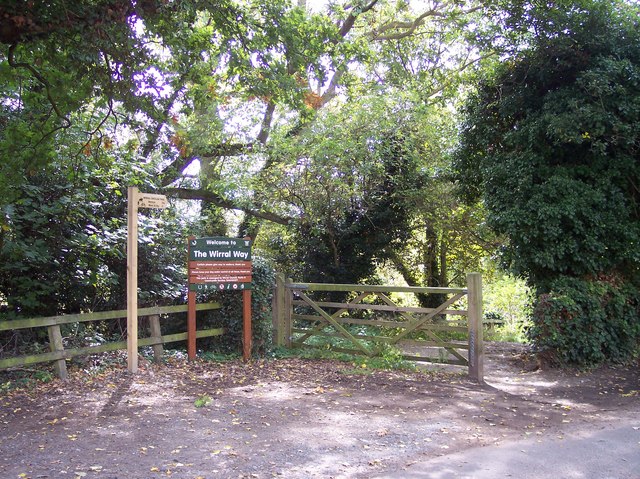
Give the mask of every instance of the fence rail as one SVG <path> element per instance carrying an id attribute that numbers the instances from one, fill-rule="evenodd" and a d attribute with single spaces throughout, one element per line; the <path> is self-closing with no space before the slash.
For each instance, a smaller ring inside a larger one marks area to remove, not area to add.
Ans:
<path id="1" fill-rule="evenodd" d="M 31 355 L 18 356 L 0 359 L 0 369 L 25 366 L 45 362 L 54 362 L 55 371 L 60 378 L 66 379 L 67 375 L 65 360 L 74 357 L 118 350 L 127 349 L 127 341 L 111 342 L 93 346 L 78 348 L 64 349 L 60 325 L 68 324 L 127 318 L 127 310 L 110 311 L 74 314 L 22 319 L 0 322 L 0 331 L 7 331 L 41 327 L 47 327 L 48 331 L 50 352 Z M 154 346 L 154 359 L 159 360 L 163 353 L 162 345 L 168 343 L 187 340 L 187 332 L 167 335 L 161 335 L 160 319 L 161 315 L 187 312 L 188 305 L 174 305 L 172 306 L 160 306 L 138 309 L 138 317 L 149 317 L 151 337 L 141 338 L 138 342 L 138 346 Z M 195 333 L 197 338 L 217 336 L 224 334 L 224 328 L 200 330 Z M 220 305 L 216 303 L 206 303 L 195 306 L 198 311 L 202 311 L 220 309 Z"/>

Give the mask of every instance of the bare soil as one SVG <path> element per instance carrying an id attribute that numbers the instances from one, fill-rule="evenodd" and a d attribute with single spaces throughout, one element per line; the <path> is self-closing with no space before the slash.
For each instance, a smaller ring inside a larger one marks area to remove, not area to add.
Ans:
<path id="1" fill-rule="evenodd" d="M 584 427 L 599 428 L 627 419 L 640 425 L 640 376 L 638 367 L 607 367 L 588 372 L 541 370 L 519 344 L 488 343 L 485 363 L 486 385 L 477 385 L 460 372 L 416 372 L 372 371 L 357 364 L 332 361 L 294 359 L 228 363 L 172 361 L 164 365 L 147 364 L 133 377 L 119 365 L 94 374 L 76 370 L 66 382 L 56 380 L 31 389 L 13 390 L 0 396 L 0 476 L 4 478 L 62 478 L 115 479 L 172 477 L 188 479 L 205 478 L 367 478 L 396 470 L 401 478 L 403 468 L 417 461 L 461 450 L 525 438 L 562 437 Z"/>

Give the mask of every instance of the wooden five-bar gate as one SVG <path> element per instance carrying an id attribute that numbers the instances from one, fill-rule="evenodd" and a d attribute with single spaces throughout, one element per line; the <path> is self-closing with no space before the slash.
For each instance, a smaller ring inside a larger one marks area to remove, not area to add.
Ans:
<path id="1" fill-rule="evenodd" d="M 480 274 L 472 273 L 467 276 L 467 288 L 408 287 L 398 286 L 332 284 L 312 283 L 295 283 L 281 274 L 277 276 L 274 298 L 274 334 L 276 345 L 293 348 L 317 347 L 318 340 L 337 339 L 342 345 L 330 349 L 374 357 L 383 355 L 387 344 L 399 349 L 406 360 L 445 363 L 468 367 L 470 377 L 483 383 L 482 283 Z M 432 294 L 444 299 L 439 306 L 432 308 L 399 305 L 392 298 L 393 293 Z M 314 292 L 332 292 L 345 294 L 348 299 L 337 301 L 314 299 Z"/>

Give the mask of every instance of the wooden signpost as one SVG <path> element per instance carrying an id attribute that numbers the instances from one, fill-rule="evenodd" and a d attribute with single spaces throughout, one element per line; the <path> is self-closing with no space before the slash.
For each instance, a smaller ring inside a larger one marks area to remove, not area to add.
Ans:
<path id="1" fill-rule="evenodd" d="M 138 304 L 137 299 L 138 277 L 138 208 L 151 208 L 160 209 L 168 207 L 168 201 L 165 195 L 140 193 L 137 187 L 128 187 L 128 207 L 127 252 L 127 357 L 128 371 L 132 373 L 137 372 L 138 366 Z"/>
<path id="2" fill-rule="evenodd" d="M 190 237 L 188 243 L 188 321 L 187 330 L 188 334 L 187 345 L 189 359 L 194 359 L 196 355 L 196 293 L 214 290 L 221 291 L 242 291 L 243 297 L 243 360 L 248 361 L 251 355 L 252 328 L 251 321 L 251 290 L 252 272 L 251 251 L 252 241 L 248 238 L 209 237 L 201 238 Z"/>

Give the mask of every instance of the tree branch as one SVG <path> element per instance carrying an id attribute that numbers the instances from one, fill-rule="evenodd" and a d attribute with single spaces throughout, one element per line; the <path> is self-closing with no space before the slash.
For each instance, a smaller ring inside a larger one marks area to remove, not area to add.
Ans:
<path id="1" fill-rule="evenodd" d="M 407 37 L 414 33 L 419 26 L 423 25 L 427 17 L 438 16 L 442 17 L 445 15 L 435 9 L 430 9 L 420 15 L 412 21 L 392 21 L 382 26 L 377 30 L 375 30 L 369 34 L 370 38 L 374 40 L 381 40 L 399 39 Z M 404 30 L 403 32 L 388 34 L 390 35 L 383 35 L 387 32 L 393 30 Z"/>
<path id="2" fill-rule="evenodd" d="M 153 131 L 147 140 L 143 148 L 142 157 L 146 160 L 155 147 L 163 127 L 166 123 L 171 112 L 171 109 L 184 87 L 184 85 L 175 90 L 170 97 L 166 100 L 166 104 L 162 114 L 162 119 L 158 121 Z M 179 84 L 183 83 L 184 79 L 187 75 L 186 71 L 179 82 Z"/>
<path id="3" fill-rule="evenodd" d="M 358 16 L 371 10 L 377 4 L 379 0 L 372 0 L 369 4 L 361 9 L 356 13 L 350 13 L 340 28 L 339 33 L 340 37 L 344 38 L 350 32 L 353 27 Z"/>
<path id="4" fill-rule="evenodd" d="M 262 122 L 260 131 L 257 137 L 256 141 L 262 145 L 266 144 L 270 131 L 274 113 L 276 106 L 275 102 L 270 101 L 267 106 Z"/>
<path id="5" fill-rule="evenodd" d="M 217 206 L 226 209 L 241 211 L 248 215 L 265 220 L 284 225 L 288 225 L 293 221 L 293 217 L 286 217 L 269 211 L 259 210 L 235 204 L 233 201 L 228 200 L 213 192 L 201 189 L 171 188 L 166 188 L 162 191 L 169 196 L 182 199 L 203 200 L 208 201 Z"/>
<path id="6" fill-rule="evenodd" d="M 398 40 L 411 36 L 417 28 L 423 25 L 428 17 L 435 17 L 446 18 L 448 14 L 436 8 L 433 8 L 424 12 L 411 21 L 392 21 L 369 33 L 369 38 L 375 41 Z M 467 15 L 481 9 L 481 7 L 474 7 L 470 9 L 461 11 L 460 15 Z M 387 33 L 395 30 L 401 30 L 394 33 Z"/>
<path id="7" fill-rule="evenodd" d="M 137 10 L 132 0 L 113 0 L 95 6 L 92 2 L 64 2 L 68 8 L 45 7 L 46 2 L 5 2 L 6 6 L 0 6 L 0 17 L 3 21 L 0 25 L 0 42 L 7 44 L 21 43 L 48 36 L 57 32 L 66 32 L 79 29 L 94 29 L 101 25 L 108 25 L 116 23 L 126 23 L 128 17 Z M 33 3 L 40 3 L 40 10 L 47 8 L 48 15 L 41 15 L 41 11 L 34 7 Z"/>
<path id="8" fill-rule="evenodd" d="M 61 128 L 69 128 L 71 125 L 71 121 L 60 110 L 51 93 L 51 87 L 47 79 L 40 74 L 32 65 L 24 62 L 16 62 L 14 56 L 15 50 L 18 44 L 14 43 L 8 48 L 8 64 L 13 68 L 23 68 L 29 71 L 45 88 L 48 100 L 57 116 L 64 122 Z"/>
<path id="9" fill-rule="evenodd" d="M 179 157 L 159 172 L 158 175 L 161 179 L 161 185 L 166 187 L 181 177 L 185 169 L 195 160 L 200 159 L 214 158 L 228 156 L 234 156 L 251 151 L 256 144 L 252 142 L 250 143 L 237 143 L 221 144 L 213 146 L 210 150 L 202 152 L 196 155 L 191 155 L 184 157 Z"/>

